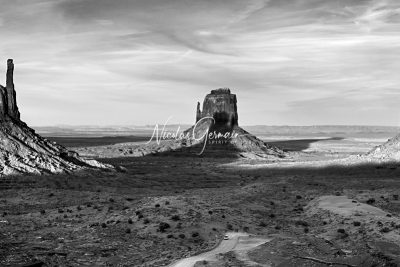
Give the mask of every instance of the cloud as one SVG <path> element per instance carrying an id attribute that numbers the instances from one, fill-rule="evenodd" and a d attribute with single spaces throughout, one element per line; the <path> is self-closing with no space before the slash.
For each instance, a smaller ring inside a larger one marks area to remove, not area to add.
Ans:
<path id="1" fill-rule="evenodd" d="M 395 92 L 400 85 L 400 80 L 396 70 L 400 69 L 399 5 L 396 1 L 266 0 L 242 1 L 238 0 L 32 0 L 1 1 L 0 17 L 3 21 L 0 63 L 9 58 L 15 58 L 17 95 L 25 119 L 31 124 L 150 124 L 156 121 L 165 121 L 165 113 L 184 123 L 192 123 L 194 106 L 213 88 L 229 86 L 238 95 L 241 124 L 324 124 L 328 123 L 357 124 L 381 124 L 379 117 L 388 114 L 382 122 L 390 124 L 397 123 L 396 106 L 393 100 L 399 98 Z M 5 64 L 0 64 L 1 73 L 5 73 Z"/>
<path id="2" fill-rule="evenodd" d="M 375 29 L 383 27 L 391 24 L 392 20 L 398 21 L 400 14 L 400 3 L 393 2 L 386 0 L 373 0 L 369 6 L 367 6 L 366 10 L 354 19 L 354 22 L 365 30 L 369 32 Z"/>

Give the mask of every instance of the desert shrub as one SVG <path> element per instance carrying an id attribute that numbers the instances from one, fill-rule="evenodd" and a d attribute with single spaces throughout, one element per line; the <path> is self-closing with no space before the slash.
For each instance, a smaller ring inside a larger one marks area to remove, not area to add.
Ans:
<path id="1" fill-rule="evenodd" d="M 193 239 L 194 238 L 199 236 L 199 233 L 197 232 L 193 232 L 192 235 Z"/>
<path id="2" fill-rule="evenodd" d="M 43 208 L 40 212 L 42 215 L 46 213 L 44 209 Z"/>
<path id="3" fill-rule="evenodd" d="M 299 220 L 295 222 L 296 226 L 301 226 L 308 227 L 309 226 L 308 222 L 301 220 Z"/>
<path id="4" fill-rule="evenodd" d="M 106 223 L 103 222 L 101 225 L 102 228 L 106 228 L 107 227 Z"/>
<path id="5" fill-rule="evenodd" d="M 179 237 L 182 239 L 184 239 L 186 237 L 185 234 L 181 233 L 180 235 L 179 233 Z"/>
<path id="6" fill-rule="evenodd" d="M 213 211 L 209 210 L 208 212 L 211 216 L 213 213 Z"/>
<path id="7" fill-rule="evenodd" d="M 158 208 L 160 207 L 160 204 L 155 204 L 155 207 Z"/>
<path id="8" fill-rule="evenodd" d="M 354 221 L 353 224 L 355 226 L 360 226 L 361 224 L 362 223 L 358 221 Z"/>
<path id="9" fill-rule="evenodd" d="M 228 223 L 226 227 L 228 230 L 233 230 L 233 225 Z"/>
<path id="10" fill-rule="evenodd" d="M 160 222 L 159 227 L 160 228 L 158 228 L 160 232 L 165 232 L 166 229 L 170 228 L 170 225 L 168 223 L 164 222 Z"/>
<path id="11" fill-rule="evenodd" d="M 265 227 L 268 225 L 263 221 L 262 220 L 259 224 L 260 227 Z"/>
<path id="12" fill-rule="evenodd" d="M 149 224 L 150 222 L 151 221 L 147 218 L 145 219 L 144 219 L 143 223 L 145 224 Z"/>
<path id="13" fill-rule="evenodd" d="M 171 202 L 167 201 L 166 200 L 165 205 L 169 205 L 170 203 Z"/>
<path id="14" fill-rule="evenodd" d="M 173 238 L 174 237 L 173 234 L 169 234 L 168 233 L 167 238 Z"/>
<path id="15" fill-rule="evenodd" d="M 114 202 L 114 199 L 113 198 L 109 198 L 109 202 Z"/>
<path id="16" fill-rule="evenodd" d="M 133 222 L 133 221 L 130 217 L 128 220 L 129 225 L 130 224 L 134 223 Z"/>
<path id="17" fill-rule="evenodd" d="M 371 198 L 367 200 L 366 203 L 370 205 L 375 203 L 377 201 L 373 198 Z"/>
<path id="18" fill-rule="evenodd" d="M 180 220 L 180 219 L 179 215 L 174 215 L 170 218 L 174 221 L 176 221 Z"/>
<path id="19" fill-rule="evenodd" d="M 138 217 L 140 219 L 144 217 L 144 215 L 143 214 L 139 214 Z"/>
<path id="20" fill-rule="evenodd" d="M 128 228 L 124 231 L 128 234 L 131 233 L 131 229 L 129 228 Z"/>

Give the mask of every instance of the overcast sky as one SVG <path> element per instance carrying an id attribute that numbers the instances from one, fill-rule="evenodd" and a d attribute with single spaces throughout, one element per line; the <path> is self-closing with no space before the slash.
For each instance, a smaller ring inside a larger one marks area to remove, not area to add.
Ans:
<path id="1" fill-rule="evenodd" d="M 83 125 L 141 125 L 162 122 L 172 115 L 171 123 L 190 123 L 194 121 L 196 105 L 211 89 L 228 86 L 238 97 L 239 124 L 246 125 L 264 124 L 271 125 L 357 124 L 372 125 L 400 125 L 400 2 L 396 0 L 158 0 L 0 0 L 0 70 L 4 75 L 0 83 L 5 84 L 5 67 L 7 58 L 14 58 L 17 97 L 22 119 L 31 125 L 56 125 L 60 124 Z"/>

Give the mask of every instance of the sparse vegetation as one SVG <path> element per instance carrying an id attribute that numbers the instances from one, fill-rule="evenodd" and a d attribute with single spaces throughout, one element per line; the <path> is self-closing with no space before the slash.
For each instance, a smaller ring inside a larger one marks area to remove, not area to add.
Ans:
<path id="1" fill-rule="evenodd" d="M 171 220 L 175 221 L 179 221 L 180 219 L 179 215 L 173 215 L 171 218 Z"/>
<path id="2" fill-rule="evenodd" d="M 169 224 L 165 222 L 162 222 L 160 223 L 158 228 L 160 232 L 164 232 L 171 227 L 170 226 Z"/>

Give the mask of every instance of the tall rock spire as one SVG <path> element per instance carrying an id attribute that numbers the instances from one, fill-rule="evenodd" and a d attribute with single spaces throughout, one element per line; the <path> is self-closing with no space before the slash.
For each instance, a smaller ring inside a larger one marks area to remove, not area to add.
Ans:
<path id="1" fill-rule="evenodd" d="M 196 123 L 200 120 L 202 115 L 201 114 L 200 106 L 200 102 L 197 103 L 196 118 Z"/>
<path id="2" fill-rule="evenodd" d="M 7 112 L 9 116 L 15 119 L 19 120 L 20 118 L 20 114 L 17 106 L 16 99 L 16 94 L 14 86 L 13 77 L 14 68 L 14 64 L 12 59 L 8 59 L 7 62 L 6 86 L 7 100 Z"/>

